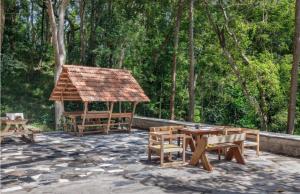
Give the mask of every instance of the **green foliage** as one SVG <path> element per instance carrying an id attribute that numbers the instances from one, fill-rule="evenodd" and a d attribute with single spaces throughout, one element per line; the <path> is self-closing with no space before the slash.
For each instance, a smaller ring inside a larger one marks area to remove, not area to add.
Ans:
<path id="1" fill-rule="evenodd" d="M 86 1 L 84 26 L 85 38 L 85 54 L 83 64 L 94 66 L 129 69 L 152 101 L 146 104 L 140 104 L 137 108 L 137 114 L 154 117 L 169 118 L 173 45 L 174 18 L 177 10 L 177 1 L 169 0 L 160 1 L 102 0 Z M 236 34 L 240 47 L 236 46 L 233 36 L 225 31 L 226 42 L 235 59 L 242 76 L 246 81 L 251 94 L 260 104 L 268 119 L 268 126 L 271 131 L 284 132 L 286 128 L 288 97 L 291 65 L 292 41 L 294 26 L 294 2 L 288 0 L 276 1 L 256 1 L 248 0 L 241 3 L 234 1 L 223 1 L 229 18 L 228 27 Z M 51 35 L 46 11 L 41 0 L 25 1 L 15 0 L 6 2 L 6 17 L 1 59 L 1 114 L 8 112 L 22 112 L 36 125 L 42 125 L 53 126 L 54 108 L 53 103 L 48 100 L 54 85 L 54 55 L 51 43 Z M 239 83 L 222 52 L 217 38 L 207 17 L 207 13 L 201 0 L 195 4 L 195 14 L 194 41 L 195 51 L 196 94 L 195 121 L 214 124 L 230 125 L 254 128 L 260 128 L 259 118 L 245 96 Z M 186 120 L 188 113 L 188 18 L 187 7 L 185 7 L 181 24 L 177 62 L 177 74 L 175 106 L 177 120 Z M 68 7 L 65 25 L 65 39 L 67 55 L 67 63 L 80 64 L 80 32 L 79 5 L 78 1 L 71 1 Z M 225 21 L 222 12 L 217 3 L 209 2 L 213 17 L 219 26 L 224 27 Z M 71 103 L 66 106 L 68 110 L 82 109 L 82 104 Z M 296 134 L 300 133 L 300 120 L 297 116 L 296 126 Z M 243 61 L 241 53 L 245 54 L 251 63 L 247 64 Z M 91 105 L 95 108 L 101 108 L 103 105 Z M 300 95 L 298 95 L 298 105 L 300 101 Z M 297 105 L 298 116 L 300 110 Z M 124 109 L 130 105 L 124 105 Z"/>

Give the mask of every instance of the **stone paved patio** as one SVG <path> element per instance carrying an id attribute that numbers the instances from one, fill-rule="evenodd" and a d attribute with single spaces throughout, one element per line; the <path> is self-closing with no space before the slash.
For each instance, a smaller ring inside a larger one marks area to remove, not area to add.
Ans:
<path id="1" fill-rule="evenodd" d="M 246 150 L 246 157 L 247 165 L 243 166 L 234 162 L 218 161 L 215 155 L 209 155 L 213 162 L 214 170 L 211 174 L 198 167 L 187 166 L 175 168 L 160 168 L 156 162 L 150 163 L 147 160 L 146 148 L 148 135 L 146 131 L 134 130 L 132 134 L 122 133 L 103 135 L 92 135 L 81 137 L 72 136 L 61 132 L 37 134 L 35 144 L 26 144 L 21 142 L 7 141 L 1 147 L 1 193 L 127 193 L 233 193 L 249 193 L 300 192 L 300 159 L 281 156 L 263 152 L 261 157 L 257 158 L 253 150 Z"/>

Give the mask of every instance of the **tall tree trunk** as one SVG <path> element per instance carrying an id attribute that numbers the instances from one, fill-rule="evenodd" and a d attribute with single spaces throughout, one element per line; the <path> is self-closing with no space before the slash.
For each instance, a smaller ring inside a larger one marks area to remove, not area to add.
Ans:
<path id="1" fill-rule="evenodd" d="M 95 0 L 91 0 L 91 8 L 90 25 L 89 43 L 89 56 L 87 60 L 87 63 L 90 65 L 95 66 L 96 60 L 96 56 L 94 52 L 94 50 L 96 46 L 96 32 L 97 26 L 100 16 L 100 9 L 98 4 L 100 4 L 100 2 L 99 1 L 95 2 Z"/>
<path id="2" fill-rule="evenodd" d="M 194 6 L 194 0 L 190 0 L 189 9 L 189 104 L 188 117 L 188 121 L 194 122 L 194 118 L 195 98 L 195 72 L 194 74 L 195 68 L 194 48 L 194 30 L 193 32 L 194 24 L 193 12 Z"/>
<path id="3" fill-rule="evenodd" d="M 51 28 L 52 36 L 52 43 L 54 48 L 55 56 L 55 75 L 54 79 L 55 83 L 56 83 L 62 70 L 62 67 L 65 62 L 66 55 L 65 51 L 64 36 L 64 24 L 65 14 L 66 8 L 69 2 L 69 0 L 62 0 L 60 1 L 59 10 L 58 17 L 59 15 L 58 27 L 57 25 L 53 9 L 52 2 L 51 0 L 47 0 L 47 7 L 50 24 Z M 58 129 L 60 124 L 61 117 L 64 110 L 64 106 L 62 101 L 56 101 L 55 104 L 55 125 L 56 129 Z"/>
<path id="4" fill-rule="evenodd" d="M 45 14 L 45 1 L 43 1 L 42 8 L 42 14 L 41 23 L 41 27 L 40 42 L 40 46 L 43 47 L 44 45 L 44 22 L 45 18 L 44 20 Z"/>
<path id="5" fill-rule="evenodd" d="M 85 63 L 85 35 L 84 24 L 85 20 L 84 22 L 85 8 L 85 0 L 81 0 L 80 3 L 80 60 L 81 64 Z"/>
<path id="6" fill-rule="evenodd" d="M 296 0 L 295 11 L 295 29 L 294 42 L 293 61 L 291 73 L 291 74 L 290 95 L 289 100 L 288 112 L 287 133 L 292 134 L 294 133 L 295 122 L 296 108 L 297 86 L 298 88 L 298 68 L 300 60 L 300 0 Z"/>
<path id="7" fill-rule="evenodd" d="M 4 0 L 0 0 L 0 52 L 1 54 L 2 48 L 3 36 L 5 21 L 4 5 Z"/>
<path id="8" fill-rule="evenodd" d="M 31 37 L 31 41 L 33 46 L 34 47 L 30 49 L 34 49 L 36 44 L 35 38 L 35 34 L 34 21 L 34 2 L 35 1 L 31 0 L 30 15 L 30 21 L 31 27 L 30 25 Z"/>
<path id="9" fill-rule="evenodd" d="M 179 38 L 179 34 L 181 19 L 184 2 L 184 0 L 179 0 L 178 5 L 178 7 L 176 19 L 176 23 L 174 33 L 174 49 L 173 54 L 172 73 L 172 87 L 170 101 L 170 119 L 173 120 L 175 119 L 175 104 L 176 86 L 176 78 L 177 54 Z"/>

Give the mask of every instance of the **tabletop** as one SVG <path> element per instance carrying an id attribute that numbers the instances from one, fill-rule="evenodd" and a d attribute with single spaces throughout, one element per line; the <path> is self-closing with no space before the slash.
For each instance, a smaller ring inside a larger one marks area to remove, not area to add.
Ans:
<path id="1" fill-rule="evenodd" d="M 223 133 L 224 129 L 224 127 L 222 126 L 207 126 L 203 127 L 199 127 L 197 130 L 195 127 L 185 127 L 181 129 L 177 129 L 183 133 L 187 134 L 188 135 L 199 135 L 212 134 L 216 134 Z"/>
<path id="2" fill-rule="evenodd" d="M 29 121 L 26 119 L 19 119 L 13 120 L 5 119 L 1 118 L 1 124 L 10 124 L 8 125 L 13 124 L 11 125 L 18 124 L 16 125 L 21 124 L 25 124 Z"/>

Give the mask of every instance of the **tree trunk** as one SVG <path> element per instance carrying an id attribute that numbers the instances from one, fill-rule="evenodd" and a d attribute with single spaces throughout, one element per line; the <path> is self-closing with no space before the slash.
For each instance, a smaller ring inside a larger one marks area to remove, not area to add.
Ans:
<path id="1" fill-rule="evenodd" d="M 41 23 L 41 27 L 40 42 L 40 46 L 43 47 L 44 45 L 44 24 L 45 10 L 45 1 L 43 1 L 42 8 L 42 14 Z"/>
<path id="2" fill-rule="evenodd" d="M 193 32 L 194 24 L 193 12 L 194 6 L 194 0 L 190 0 L 189 11 L 189 104 L 188 117 L 188 121 L 192 122 L 194 121 L 194 117 L 195 99 L 195 72 L 194 74 L 195 68 L 194 48 L 194 30 Z"/>
<path id="3" fill-rule="evenodd" d="M 94 31 L 96 31 L 98 20 L 98 16 L 99 14 L 97 8 L 99 8 L 95 5 L 100 2 L 96 2 L 93 0 L 91 2 L 91 8 L 90 25 L 89 43 L 89 56 L 87 60 L 87 63 L 90 65 L 95 66 L 95 60 L 96 56 L 95 55 L 94 50 L 96 46 L 96 36 L 95 38 L 96 32 Z"/>
<path id="4" fill-rule="evenodd" d="M 178 5 L 178 7 L 176 19 L 176 23 L 174 33 L 174 49 L 173 54 L 172 73 L 172 87 L 170 101 L 170 119 L 173 120 L 175 119 L 175 104 L 176 86 L 176 74 L 177 56 L 178 45 L 179 39 L 179 35 L 180 25 L 182 13 L 184 2 L 184 0 L 179 0 Z"/>
<path id="5" fill-rule="evenodd" d="M 3 34 L 4 30 L 5 20 L 4 5 L 4 0 L 0 0 L 0 54 L 2 50 L 2 48 Z"/>
<path id="6" fill-rule="evenodd" d="M 59 11 L 58 16 L 59 14 L 58 28 L 57 26 L 55 17 L 51 0 L 47 0 L 47 7 L 49 18 L 51 28 L 52 36 L 52 43 L 54 48 L 55 56 L 55 75 L 54 79 L 55 83 L 56 83 L 62 70 L 62 67 L 65 62 L 66 55 L 65 51 L 64 38 L 64 24 L 65 12 L 67 5 L 69 2 L 69 0 L 61 0 L 60 2 Z M 55 125 L 56 129 L 58 129 L 60 124 L 61 117 L 64 110 L 63 102 L 59 101 L 55 101 Z"/>
<path id="7" fill-rule="evenodd" d="M 81 0 L 80 3 L 80 61 L 82 65 L 85 61 L 85 38 L 84 21 L 85 5 L 85 0 Z"/>
<path id="8" fill-rule="evenodd" d="M 289 134 L 293 134 L 294 132 L 295 123 L 296 107 L 297 90 L 298 84 L 298 68 L 300 60 L 300 0 L 296 0 L 295 13 L 295 29 L 294 42 L 293 61 L 291 73 L 290 95 L 289 100 L 288 112 L 287 133 Z"/>

